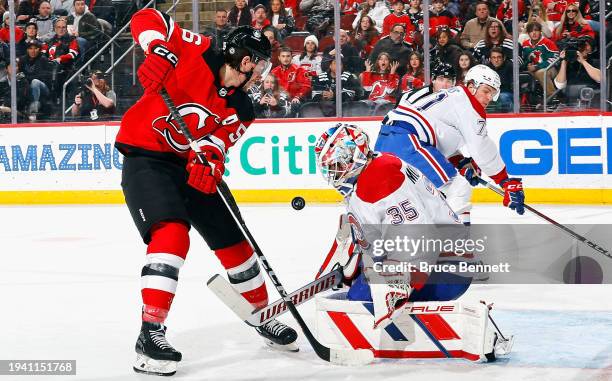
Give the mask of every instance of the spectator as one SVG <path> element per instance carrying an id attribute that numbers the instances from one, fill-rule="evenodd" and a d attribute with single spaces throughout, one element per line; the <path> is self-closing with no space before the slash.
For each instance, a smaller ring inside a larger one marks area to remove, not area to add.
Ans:
<path id="1" fill-rule="evenodd" d="M 11 105 L 11 77 L 13 74 L 12 66 L 8 65 L 5 69 L 7 74 L 0 82 L 0 111 L 4 120 L 10 123 Z M 18 71 L 17 70 L 16 81 L 16 94 L 18 118 L 22 119 L 27 112 L 28 100 L 28 84 L 24 74 Z"/>
<path id="2" fill-rule="evenodd" d="M 498 73 L 501 81 L 500 94 L 498 100 L 490 103 L 489 107 L 491 107 L 494 111 L 505 112 L 511 112 L 513 109 L 513 90 L 512 86 L 513 82 L 513 68 L 512 61 L 506 58 L 505 51 L 499 47 L 492 47 L 489 52 L 488 66 Z"/>
<path id="3" fill-rule="evenodd" d="M 452 65 L 457 61 L 459 56 L 463 51 L 455 42 L 451 37 L 451 30 L 445 27 L 439 29 L 436 35 L 436 44 L 434 48 L 431 52 L 431 61 L 433 62 L 437 61 L 446 63 Z"/>
<path id="4" fill-rule="evenodd" d="M 385 17 L 390 14 L 390 12 L 386 5 L 384 0 L 366 0 L 366 2 L 361 5 L 361 9 L 358 13 L 352 25 L 353 29 L 356 29 L 360 21 L 362 16 L 367 15 L 374 21 L 374 25 L 380 34 L 382 33 L 382 29 Z"/>
<path id="5" fill-rule="evenodd" d="M 291 15 L 294 19 L 298 17 L 300 15 L 299 10 L 299 5 L 300 0 L 285 0 L 284 3 L 285 9 L 287 9 L 289 15 Z"/>
<path id="6" fill-rule="evenodd" d="M 296 65 L 291 63 L 292 58 L 290 49 L 286 47 L 281 47 L 279 50 L 279 59 L 280 65 L 274 68 L 271 72 L 278 80 L 280 86 L 290 95 L 293 111 L 299 110 L 299 105 L 307 98 L 311 90 L 311 80 L 306 70 Z"/>
<path id="7" fill-rule="evenodd" d="M 112 0 L 86 0 L 86 4 L 88 8 L 88 10 L 96 16 L 98 20 L 103 20 L 108 23 L 111 29 L 115 22 L 115 9 L 113 5 Z"/>
<path id="8" fill-rule="evenodd" d="M 390 60 L 399 62 L 398 74 L 402 76 L 405 72 L 409 57 L 412 50 L 408 44 L 403 40 L 404 26 L 400 24 L 394 26 L 388 36 L 380 39 L 375 46 L 369 58 L 369 62 L 377 62 L 379 54 L 385 52 L 391 57 Z"/>
<path id="9" fill-rule="evenodd" d="M 456 81 L 458 85 L 465 85 L 464 80 L 467 73 L 471 68 L 477 64 L 477 63 L 472 54 L 466 51 L 459 55 L 458 59 L 454 66 L 456 69 L 457 74 Z"/>
<path id="10" fill-rule="evenodd" d="M 84 55 L 86 54 L 89 49 L 95 49 L 102 34 L 101 27 L 95 15 L 88 10 L 84 0 L 74 0 L 74 12 L 67 19 L 69 34 L 77 38 L 77 42 L 79 45 L 79 52 Z"/>
<path id="11" fill-rule="evenodd" d="M 30 99 L 29 112 L 35 120 L 42 107 L 42 101 L 48 100 L 50 95 L 51 77 L 53 69 L 51 62 L 41 52 L 42 42 L 35 40 L 30 40 L 27 45 L 27 52 L 25 56 L 21 57 L 18 62 L 18 67 L 20 72 L 24 73 L 27 82 L 29 86 L 29 93 Z"/>
<path id="12" fill-rule="evenodd" d="M 230 26 L 235 27 L 245 25 L 251 25 L 252 19 L 251 10 L 248 5 L 247 0 L 235 0 L 235 4 L 230 10 L 228 16 L 228 22 Z"/>
<path id="13" fill-rule="evenodd" d="M 92 74 L 86 81 L 80 92 L 75 97 L 74 103 L 71 108 L 71 113 L 73 117 L 91 120 L 105 119 L 109 119 L 115 111 L 116 99 L 116 95 L 114 91 L 110 89 L 103 72 L 96 70 Z"/>
<path id="14" fill-rule="evenodd" d="M 3 22 L 2 27 L 0 30 L 0 40 L 8 44 L 10 43 L 10 31 L 9 26 L 10 22 L 9 18 L 11 18 L 8 11 L 3 14 Z M 25 34 L 23 30 L 15 25 L 14 29 L 15 33 L 15 41 L 16 43 L 22 40 Z"/>
<path id="15" fill-rule="evenodd" d="M 444 4 L 444 0 L 433 0 L 431 9 L 429 13 L 430 17 L 430 22 L 429 33 L 432 38 L 440 29 L 444 28 L 449 29 L 451 33 L 450 36 L 454 38 L 458 33 L 461 28 L 459 21 L 452 13 L 445 8 Z"/>
<path id="16" fill-rule="evenodd" d="M 583 37 L 579 39 L 577 50 L 570 46 L 559 54 L 562 59 L 559 71 L 554 80 L 555 87 L 559 89 L 565 89 L 569 86 L 578 85 L 595 89 L 599 88 L 599 84 L 601 80 L 601 73 L 600 69 L 594 66 L 591 55 L 594 41 L 587 37 Z M 569 99 L 570 102 L 574 102 L 577 99 Z"/>
<path id="17" fill-rule="evenodd" d="M 542 28 L 542 34 L 547 38 L 552 38 L 552 34 L 554 29 L 554 23 L 547 18 L 547 14 L 541 4 L 538 4 L 531 7 L 528 15 L 527 22 L 534 22 L 540 24 Z M 526 22 L 521 33 L 518 40 L 521 45 L 529 36 L 526 30 Z"/>
<path id="18" fill-rule="evenodd" d="M 53 12 L 57 15 L 62 16 L 67 16 L 74 13 L 74 0 L 58 0 L 62 3 L 60 7 L 55 7 Z M 53 5 L 52 3 L 52 7 L 53 9 Z"/>
<path id="19" fill-rule="evenodd" d="M 215 18 L 213 26 L 205 27 L 204 34 L 212 38 L 212 44 L 216 51 L 221 52 L 223 47 L 223 43 L 227 35 L 232 29 L 228 23 L 228 15 L 227 11 L 222 9 L 218 9 L 215 13 Z"/>
<path id="20" fill-rule="evenodd" d="M 568 39 L 573 38 L 588 37 L 595 40 L 595 33 L 588 22 L 583 18 L 578 7 L 572 3 L 567 6 L 564 14 L 561 16 L 561 20 L 553 32 L 553 40 L 561 47 L 563 47 Z"/>
<path id="21" fill-rule="evenodd" d="M 266 6 L 259 4 L 253 8 L 253 12 L 251 24 L 253 28 L 261 30 L 271 25 L 271 21 L 267 19 Z"/>
<path id="22" fill-rule="evenodd" d="M 41 0 L 23 0 L 19 3 L 19 7 L 17 11 L 17 23 L 23 25 L 31 19 L 35 17 L 38 12 Z"/>
<path id="23" fill-rule="evenodd" d="M 476 6 L 476 16 L 468 21 L 466 23 L 460 37 L 461 46 L 466 49 L 470 49 L 474 48 L 475 44 L 484 39 L 486 35 L 486 26 L 488 21 L 495 18 L 489 16 L 489 9 L 486 1 L 479 0 Z M 502 32 L 503 37 L 507 34 L 504 28 Z"/>
<path id="24" fill-rule="evenodd" d="M 359 75 L 363 89 L 369 92 L 368 99 L 375 105 L 390 103 L 394 104 L 396 100 L 394 96 L 397 90 L 399 83 L 399 76 L 397 70 L 400 64 L 398 61 L 391 61 L 391 56 L 385 52 L 381 52 L 378 56 L 374 66 L 370 60 L 365 60 L 365 71 Z"/>
<path id="25" fill-rule="evenodd" d="M 353 38 L 353 44 L 358 50 L 360 59 L 364 59 L 367 58 L 373 50 L 374 46 L 379 40 L 379 33 L 375 26 L 374 22 L 369 15 L 363 15 L 357 27 L 354 31 Z"/>
<path id="26" fill-rule="evenodd" d="M 321 64 L 322 58 L 318 54 L 318 39 L 313 35 L 309 35 L 304 41 L 304 49 L 302 53 L 298 55 L 293 56 L 292 63 L 298 66 L 303 68 L 311 77 L 318 75 L 321 71 Z"/>
<path id="27" fill-rule="evenodd" d="M 342 3 L 341 14 L 346 15 L 356 15 L 358 12 L 360 5 L 360 1 L 358 0 L 345 0 L 340 3 Z"/>
<path id="28" fill-rule="evenodd" d="M 335 56 L 323 63 L 323 70 L 318 76 L 313 78 L 312 83 L 312 102 L 329 102 L 334 103 L 336 98 L 336 83 L 337 79 L 336 70 L 336 63 Z M 346 102 L 358 100 L 363 96 L 363 89 L 359 80 L 354 74 L 343 70 L 342 62 L 340 64 L 342 72 L 341 78 L 342 98 L 342 102 Z"/>
<path id="29" fill-rule="evenodd" d="M 75 37 L 70 36 L 67 32 L 67 22 L 65 18 L 58 18 L 55 23 L 54 27 L 55 33 L 48 44 L 48 51 L 49 59 L 57 64 L 57 75 L 54 82 L 61 84 L 71 75 L 74 64 L 79 54 L 79 47 Z M 55 96 L 60 97 L 61 86 L 55 86 L 56 91 Z"/>
<path id="30" fill-rule="evenodd" d="M 487 21 L 485 38 L 477 43 L 474 47 L 474 57 L 478 62 L 486 65 L 488 62 L 490 50 L 494 47 L 499 47 L 503 49 L 505 57 L 509 59 L 512 57 L 513 45 L 514 47 L 513 41 L 509 38 L 505 38 L 505 35 L 502 34 L 503 28 L 502 22 L 496 19 L 492 19 Z"/>
<path id="31" fill-rule="evenodd" d="M 351 44 L 349 34 L 344 30 L 340 29 L 339 33 L 340 37 L 340 43 L 343 67 L 348 71 L 354 73 L 360 73 L 362 70 L 362 63 L 359 56 L 359 51 Z M 330 59 L 330 56 L 335 56 L 335 44 L 330 46 L 325 49 L 323 55 L 323 59 Z"/>
<path id="32" fill-rule="evenodd" d="M 513 15 L 512 4 L 512 0 L 503 0 L 499 6 L 496 13 L 496 18 L 501 21 L 503 25 L 509 34 L 513 33 L 512 32 L 512 19 Z M 518 21 L 525 21 L 526 17 L 526 9 L 524 0 L 518 0 L 518 6 L 519 10 L 518 15 Z"/>
<path id="33" fill-rule="evenodd" d="M 25 29 L 25 33 L 23 37 L 16 45 L 16 57 L 24 56 L 26 53 L 27 47 L 30 42 L 37 40 L 37 24 L 34 22 L 27 22 Z"/>
<path id="34" fill-rule="evenodd" d="M 295 28 L 295 20 L 286 10 L 284 2 L 281 0 L 272 0 L 270 4 L 270 10 L 268 13 L 268 20 L 270 20 L 271 24 L 275 29 L 278 35 L 280 40 L 284 40 L 288 35 L 290 35 Z"/>
<path id="35" fill-rule="evenodd" d="M 543 0 L 542 4 L 546 11 L 548 20 L 558 23 L 561 19 L 561 17 L 564 13 L 568 4 L 573 3 L 578 3 L 577 1 L 557 0 Z"/>
<path id="36" fill-rule="evenodd" d="M 413 24 L 418 32 L 423 33 L 423 12 L 421 4 L 421 0 L 410 0 L 410 5 L 408 11 L 406 12 L 411 19 L 412 24 Z"/>
<path id="37" fill-rule="evenodd" d="M 43 42 L 50 40 L 54 33 L 53 24 L 57 18 L 57 16 L 53 15 L 51 5 L 48 1 L 41 1 L 39 8 L 39 12 L 35 19 L 37 25 L 38 33 L 38 39 Z"/>
<path id="38" fill-rule="evenodd" d="M 546 83 L 546 97 L 550 96 L 555 90 L 552 79 L 555 75 L 555 69 L 551 68 L 547 72 L 547 76 L 546 80 L 544 79 L 545 69 L 549 67 L 557 58 L 559 53 L 557 47 L 553 41 L 547 38 L 542 36 L 541 25 L 537 23 L 527 23 L 527 31 L 530 37 L 529 39 L 523 42 L 522 49 L 522 56 L 524 64 L 531 75 L 538 80 L 540 84 Z"/>
<path id="39" fill-rule="evenodd" d="M 291 110 L 292 110 L 291 102 L 287 93 L 280 88 L 277 78 L 270 73 L 263 81 L 261 85 L 254 91 L 249 94 L 253 102 L 256 118 L 286 118 L 292 116 Z"/>
<path id="40" fill-rule="evenodd" d="M 300 12 L 308 17 L 305 27 L 307 31 L 315 35 L 320 39 L 327 35 L 328 31 L 330 31 L 333 23 L 334 2 L 337 0 L 301 0 L 300 5 L 299 3 Z"/>
<path id="41" fill-rule="evenodd" d="M 399 92 L 404 93 L 416 88 L 424 86 L 424 66 L 423 61 L 421 55 L 417 52 L 411 52 L 409 59 L 408 67 L 405 74 L 401 78 L 399 86 Z"/>
<path id="42" fill-rule="evenodd" d="M 272 48 L 271 62 L 273 67 L 277 67 L 280 63 L 278 59 L 279 54 L 279 50 L 281 46 L 276 37 L 276 33 L 273 27 L 268 27 L 263 30 L 264 36 L 268 38 Z"/>
<path id="43" fill-rule="evenodd" d="M 405 31 L 404 35 L 404 39 L 407 43 L 412 44 L 414 35 L 415 27 L 412 23 L 410 18 L 404 11 L 404 4 L 402 0 L 393 0 L 393 13 L 386 16 L 383 22 L 383 28 L 382 35 L 383 37 L 389 35 L 392 27 L 397 24 L 403 25 Z"/>

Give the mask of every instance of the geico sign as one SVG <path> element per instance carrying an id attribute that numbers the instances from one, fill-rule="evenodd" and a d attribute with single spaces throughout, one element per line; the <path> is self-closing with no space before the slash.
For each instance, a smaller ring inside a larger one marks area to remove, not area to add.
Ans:
<path id="1" fill-rule="evenodd" d="M 558 174 L 612 174 L 612 145 L 608 143 L 612 134 L 612 127 L 609 128 L 560 128 L 555 131 L 549 131 L 542 129 L 511 130 L 503 133 L 500 138 L 500 152 L 510 174 L 517 175 L 542 175 L 550 173 L 556 165 Z"/>

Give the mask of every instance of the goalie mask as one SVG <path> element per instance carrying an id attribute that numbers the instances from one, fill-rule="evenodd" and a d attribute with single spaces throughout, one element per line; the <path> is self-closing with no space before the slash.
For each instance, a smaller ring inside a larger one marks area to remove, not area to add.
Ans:
<path id="1" fill-rule="evenodd" d="M 344 124 L 338 124 L 323 133 L 316 143 L 315 150 L 317 157 L 317 164 L 323 176 L 328 183 L 333 186 L 345 197 L 349 195 L 353 189 L 358 175 L 364 167 L 370 155 L 369 140 L 367 135 L 357 126 Z"/>

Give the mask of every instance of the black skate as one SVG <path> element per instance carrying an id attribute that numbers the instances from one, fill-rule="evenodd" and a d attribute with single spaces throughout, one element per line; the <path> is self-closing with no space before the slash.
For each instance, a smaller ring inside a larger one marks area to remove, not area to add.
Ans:
<path id="1" fill-rule="evenodd" d="M 140 333 L 137 340 L 135 348 L 137 354 L 137 358 L 133 368 L 136 372 L 164 376 L 170 376 L 176 373 L 177 364 L 182 358 L 182 354 L 174 349 L 168 342 L 165 337 L 166 327 L 159 323 L 152 323 L 143 321 Z"/>
<path id="2" fill-rule="evenodd" d="M 261 326 L 255 328 L 259 335 L 263 337 L 267 345 L 275 349 L 294 352 L 300 351 L 296 343 L 297 338 L 297 334 L 295 330 L 275 319 L 273 319 Z"/>

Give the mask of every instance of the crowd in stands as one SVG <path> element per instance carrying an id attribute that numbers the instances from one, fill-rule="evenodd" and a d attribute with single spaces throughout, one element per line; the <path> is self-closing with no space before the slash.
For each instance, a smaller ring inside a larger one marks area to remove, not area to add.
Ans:
<path id="1" fill-rule="evenodd" d="M 10 120 L 11 108 L 11 77 L 15 74 L 17 86 L 17 108 L 19 121 L 27 120 L 31 121 L 57 119 L 61 118 L 61 97 L 64 83 L 108 40 L 119 25 L 117 21 L 117 10 L 111 0 L 22 0 L 15 3 L 16 19 L 14 24 L 16 64 L 16 68 L 11 67 L 9 58 L 10 28 L 10 18 L 7 1 L 0 3 L 0 11 L 3 15 L 0 31 L 0 120 L 5 123 Z M 115 110 L 116 96 L 109 88 L 102 72 L 91 72 L 91 74 L 84 76 L 81 84 L 76 80 L 68 87 L 70 98 L 68 105 L 74 100 L 70 115 L 76 119 L 94 120 L 112 116 Z M 128 20 L 120 17 L 122 23 Z"/>
<path id="2" fill-rule="evenodd" d="M 476 64 L 486 64 L 500 75 L 502 86 L 500 99 L 488 108 L 493 112 L 513 112 L 513 68 L 519 66 L 520 110 L 543 111 L 545 96 L 550 110 L 574 107 L 579 103 L 585 107 L 598 105 L 600 73 L 598 56 L 600 32 L 607 32 L 599 23 L 599 2 L 584 0 L 574 2 L 565 0 L 518 0 L 518 39 L 514 42 L 512 32 L 512 0 L 465 1 L 453 0 L 431 0 L 429 10 L 425 10 L 421 0 L 340 0 L 342 15 L 340 30 L 342 99 L 346 108 L 356 107 L 362 114 L 381 115 L 395 104 L 401 94 L 425 84 L 424 53 L 430 54 L 430 70 L 441 64 L 451 65 L 456 73 L 456 84 L 462 84 L 467 71 Z M 205 32 L 218 40 L 236 25 L 250 25 L 261 30 L 272 41 L 274 70 L 270 74 L 275 78 L 254 84 L 250 92 L 259 117 L 326 116 L 335 114 L 336 80 L 333 2 L 329 0 L 236 0 L 232 9 L 216 11 L 215 24 Z M 424 48 L 424 10 L 429 12 L 429 47 Z M 581 88 L 592 88 L 589 99 L 584 98 Z M 517 50 L 516 63 L 512 54 Z"/>
<path id="3" fill-rule="evenodd" d="M 272 60 L 274 67 L 269 76 L 251 84 L 248 90 L 259 118 L 335 115 L 336 81 L 341 80 L 341 94 L 345 115 L 381 115 L 394 105 L 401 94 L 426 84 L 424 54 L 429 54 L 430 71 L 438 65 L 450 65 L 456 74 L 456 84 L 462 84 L 466 72 L 475 64 L 486 64 L 499 73 L 502 81 L 501 97 L 488 110 L 495 112 L 511 112 L 513 108 L 513 68 L 519 67 L 520 110 L 542 111 L 545 98 L 550 109 L 597 106 L 601 79 L 599 58 L 599 34 L 608 32 L 599 22 L 599 0 L 518 0 L 518 40 L 512 38 L 512 0 L 431 0 L 429 8 L 425 10 L 421 0 L 236 0 L 231 8 L 217 10 L 211 25 L 203 29 L 202 33 L 212 38 L 214 48 L 221 51 L 226 35 L 236 26 L 249 25 L 261 30 L 273 46 Z M 126 20 L 127 13 L 118 10 L 111 0 L 14 0 L 17 10 L 15 27 L 17 66 L 13 69 L 9 64 L 9 25 L 8 0 L 0 1 L 0 15 L 4 11 L 0 31 L 0 117 L 5 123 L 10 114 L 10 79 L 14 74 L 17 80 L 18 110 L 21 120 L 41 120 L 57 118 L 63 112 L 60 99 L 64 82 L 97 51 Z M 116 117 L 117 94 L 111 90 L 103 72 L 92 70 L 71 86 L 67 114 L 70 118 L 90 120 Z M 336 52 L 334 36 L 334 5 L 337 1 L 341 7 L 341 22 L 339 34 L 340 52 Z M 424 31 L 424 12 L 429 12 L 429 29 Z M 424 47 L 424 33 L 428 34 L 430 46 Z M 339 57 L 341 72 L 337 73 L 336 61 Z"/>

